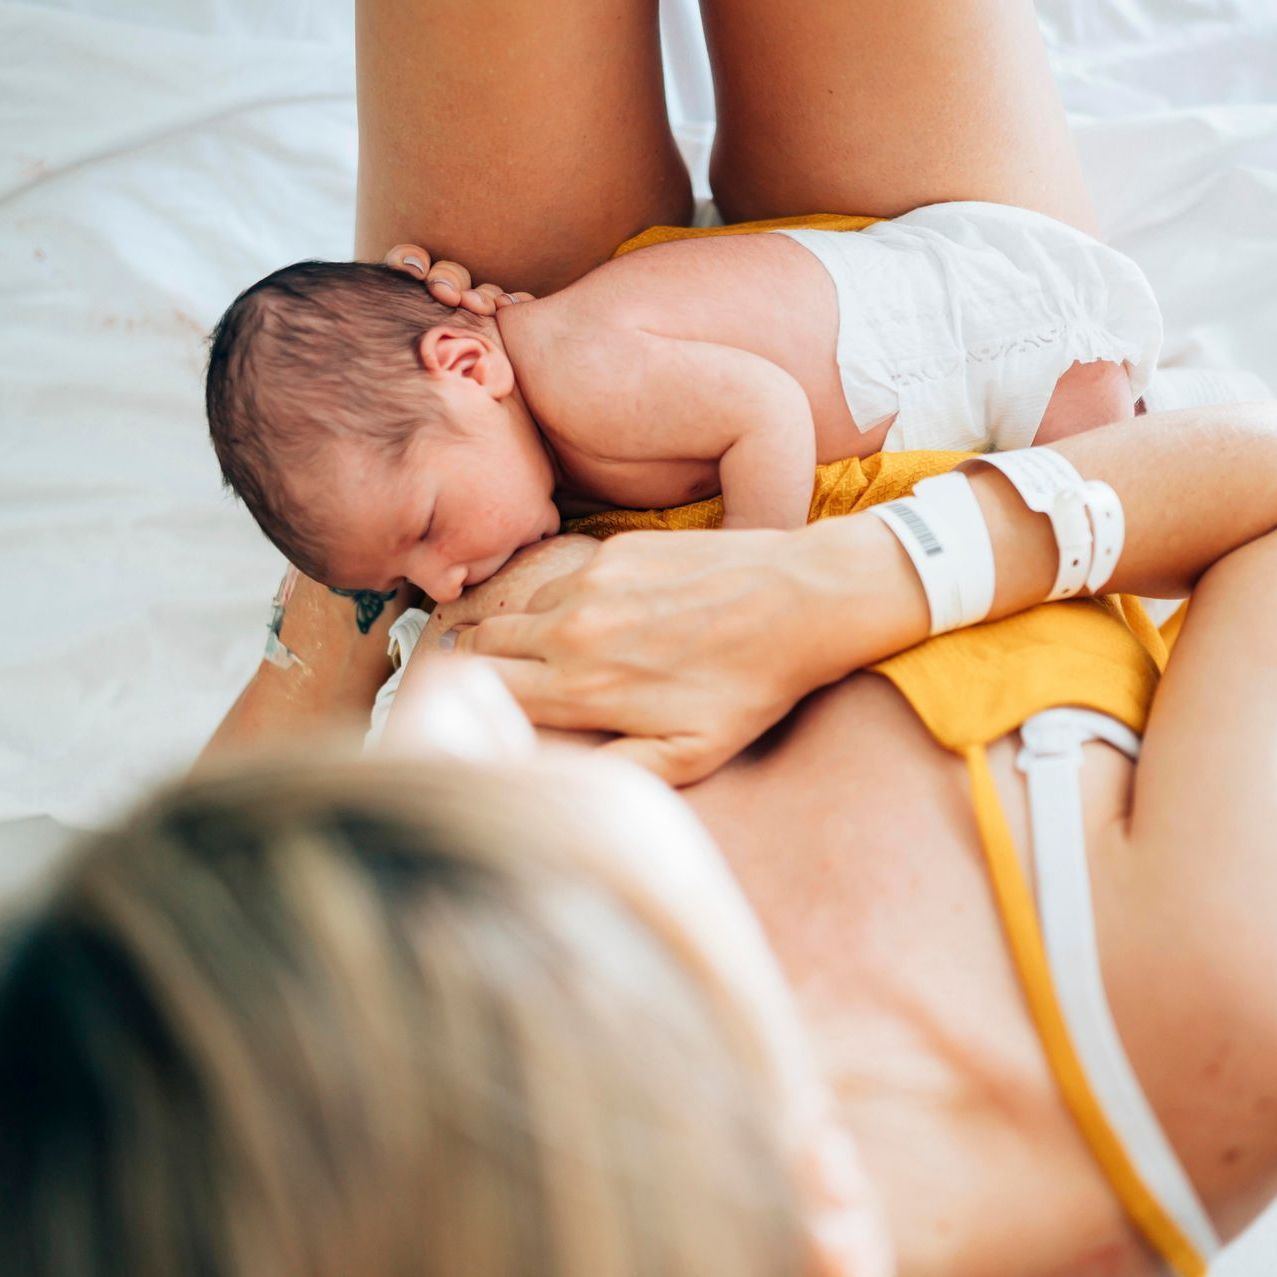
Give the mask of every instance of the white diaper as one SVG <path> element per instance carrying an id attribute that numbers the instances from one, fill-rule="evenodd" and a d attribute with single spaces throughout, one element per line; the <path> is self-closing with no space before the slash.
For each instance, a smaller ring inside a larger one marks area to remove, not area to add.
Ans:
<path id="1" fill-rule="evenodd" d="M 840 313 L 837 354 L 847 406 L 862 428 L 897 414 L 884 446 L 889 450 L 1010 450 L 1030 445 L 1059 378 L 1076 361 L 1126 361 L 1131 367 L 1133 399 L 1141 394 L 1152 376 L 1162 339 L 1162 317 L 1148 281 L 1134 261 L 1083 233 L 1044 215 L 1017 208 L 980 202 L 956 202 L 925 207 L 858 232 L 780 230 L 820 259 L 836 285 Z"/>

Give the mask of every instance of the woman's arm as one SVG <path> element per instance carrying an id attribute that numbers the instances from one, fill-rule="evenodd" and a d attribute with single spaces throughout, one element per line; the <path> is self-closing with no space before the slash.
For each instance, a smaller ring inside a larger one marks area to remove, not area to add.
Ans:
<path id="1" fill-rule="evenodd" d="M 202 752 L 200 761 L 234 748 L 271 739 L 296 738 L 309 731 L 365 727 L 377 690 L 392 669 L 386 652 L 389 625 L 413 602 L 417 592 L 402 586 L 391 599 L 381 599 L 381 610 L 374 619 L 366 608 L 361 625 L 355 602 L 301 576 L 285 611 L 279 637 L 301 662 L 285 669 L 263 660 Z M 269 609 L 267 600 L 263 600 L 264 618 Z"/>
<path id="2" fill-rule="evenodd" d="M 626 738 L 609 744 L 680 785 L 705 776 L 776 722 L 807 692 L 923 640 L 930 626 L 926 601 L 911 563 L 893 535 L 877 519 L 860 515 L 818 523 L 796 532 L 632 533 L 611 539 L 586 567 L 540 590 L 525 614 L 494 617 L 464 634 L 458 645 L 494 657 L 505 680 L 533 719 L 548 726 L 621 732 Z M 1102 428 L 1055 444 L 1086 478 L 1105 480 L 1118 492 L 1127 513 L 1127 546 L 1108 589 L 1146 595 L 1182 596 L 1222 556 L 1277 526 L 1277 408 L 1272 404 L 1190 410 Z M 1044 601 L 1056 572 L 1056 546 L 1046 517 L 1031 513 L 999 472 L 980 467 L 970 476 L 993 542 L 998 580 L 993 616 L 1007 615 Z"/>
<path id="3" fill-rule="evenodd" d="M 1268 533 L 1226 554 L 1202 574 L 1166 673 L 1159 686 L 1138 764 L 1130 819 L 1105 850 L 1133 908 L 1127 908 L 1111 927 L 1124 976 L 1113 989 L 1115 1012 L 1134 1064 L 1161 1103 L 1170 1133 L 1225 1238 L 1238 1234 L 1277 1194 L 1277 1127 L 1272 1120 L 1277 1049 L 1277 612 L 1277 533 Z"/>

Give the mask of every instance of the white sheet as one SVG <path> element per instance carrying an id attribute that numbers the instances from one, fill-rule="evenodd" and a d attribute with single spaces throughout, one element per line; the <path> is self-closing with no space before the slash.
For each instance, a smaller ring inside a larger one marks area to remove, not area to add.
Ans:
<path id="1" fill-rule="evenodd" d="M 0 634 L 0 820 L 48 813 L 69 823 L 91 822 L 151 778 L 189 759 L 256 661 L 278 560 L 239 510 L 221 495 L 200 418 L 203 335 L 235 290 L 287 259 L 348 254 L 355 150 L 349 0 L 296 4 L 242 0 L 52 0 L 43 4 L 0 3 L 0 585 L 9 621 Z M 1044 0 L 1040 10 L 1108 234 L 1147 270 L 1167 312 L 1167 360 L 1251 367 L 1277 385 L 1277 23 L 1270 0 L 1126 0 L 1125 4 Z M 669 50 L 672 105 L 700 187 L 713 124 L 704 53 Z M 665 0 L 667 25 L 695 36 L 700 23 L 689 0 Z"/>
<path id="2" fill-rule="evenodd" d="M 349 255 L 355 145 L 349 0 L 0 0 L 0 600 L 0 821 L 44 815 L 89 824 L 192 757 L 256 662 L 279 561 L 242 512 L 221 495 L 200 412 L 203 335 L 235 291 L 287 259 Z M 1166 360 L 1250 367 L 1277 387 L 1277 9 L 1271 0 L 1041 0 L 1039 11 L 1108 235 L 1148 272 L 1167 314 Z M 713 123 L 705 56 L 685 43 L 667 50 L 672 107 L 701 191 Z M 668 29 L 696 34 L 700 22 L 691 0 L 663 0 Z M 1277 1247 L 1269 1237 L 1263 1258 L 1237 1259 L 1233 1274 L 1277 1272 Z"/>
<path id="3" fill-rule="evenodd" d="M 70 823 L 88 822 L 193 754 L 255 662 L 278 560 L 239 510 L 221 495 L 200 417 L 201 338 L 235 290 L 287 259 L 349 254 L 355 145 L 349 0 L 296 4 L 242 0 L 52 0 L 43 4 L 0 3 L 0 548 L 0 586 L 10 620 L 0 637 L 0 820 L 47 813 Z M 1108 234 L 1147 270 L 1167 312 L 1167 360 L 1252 367 L 1277 384 L 1277 31 L 1269 1 L 1129 0 L 1123 4 L 1044 0 L 1040 10 Z M 667 50 L 672 109 L 701 190 L 712 127 L 709 82 L 694 5 L 665 0 L 666 27 L 683 37 Z"/>

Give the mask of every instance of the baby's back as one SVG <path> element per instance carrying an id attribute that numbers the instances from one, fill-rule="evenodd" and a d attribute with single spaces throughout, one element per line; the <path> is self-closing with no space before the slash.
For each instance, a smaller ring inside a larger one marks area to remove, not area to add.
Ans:
<path id="1" fill-rule="evenodd" d="M 973 449 L 1024 447 L 1032 442 L 1062 381 L 1073 365 L 1106 364 L 1128 412 L 1152 374 L 1161 340 L 1161 316 L 1148 282 L 1132 260 L 1069 225 L 1027 210 L 975 201 L 925 207 L 862 232 L 814 230 L 701 237 L 645 248 L 607 264 L 548 301 L 566 330 L 601 335 L 639 329 L 668 337 L 735 348 L 766 360 L 793 376 L 809 397 L 820 461 L 890 448 Z M 1072 414 L 1075 429 L 1115 419 L 1107 397 Z"/>
<path id="2" fill-rule="evenodd" d="M 753 233 L 686 239 L 640 249 L 608 263 L 543 303 L 560 311 L 563 321 L 594 336 L 612 325 L 643 330 L 675 339 L 715 343 L 747 351 L 781 367 L 802 385 L 810 402 L 816 431 L 819 462 L 877 451 L 891 419 L 861 423 L 854 421 L 843 393 L 837 357 L 840 306 L 834 284 L 822 263 L 799 243 L 779 234 Z"/>

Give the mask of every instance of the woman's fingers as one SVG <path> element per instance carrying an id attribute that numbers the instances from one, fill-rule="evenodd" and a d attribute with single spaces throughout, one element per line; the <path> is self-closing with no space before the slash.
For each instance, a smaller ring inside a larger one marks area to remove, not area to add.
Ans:
<path id="1" fill-rule="evenodd" d="M 543 627 L 539 617 L 526 614 L 513 614 L 488 618 L 457 633 L 456 650 L 487 656 L 539 659 L 544 656 L 540 640 Z"/>

